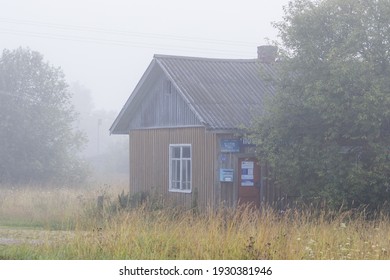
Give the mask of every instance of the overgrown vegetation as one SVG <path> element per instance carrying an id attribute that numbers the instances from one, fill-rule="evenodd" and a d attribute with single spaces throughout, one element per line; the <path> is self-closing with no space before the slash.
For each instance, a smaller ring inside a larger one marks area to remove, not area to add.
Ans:
<path id="1" fill-rule="evenodd" d="M 162 203 L 147 197 L 143 199 L 130 197 L 128 201 L 138 202 L 132 206 L 121 204 L 120 200 L 127 199 L 123 186 L 94 188 L 90 187 L 69 189 L 63 188 L 43 188 L 33 186 L 14 188 L 2 188 L 0 195 L 0 259 L 242 259 L 389 259 L 390 239 L 388 233 L 390 229 L 390 221 L 388 217 L 379 213 L 368 220 L 364 211 L 343 211 L 321 210 L 310 208 L 303 210 L 291 210 L 281 213 L 270 208 L 259 211 L 249 207 L 238 209 L 221 209 L 195 213 L 191 210 L 184 211 L 158 207 Z M 103 212 L 97 208 L 97 196 L 104 196 Z"/>
<path id="2" fill-rule="evenodd" d="M 43 56 L 38 52 L 23 48 L 12 50 L 3 50 L 0 61 L 0 183 L 41 183 L 45 182 L 68 183 L 82 182 L 85 178 L 87 173 L 87 168 L 77 154 L 84 141 L 83 135 L 72 127 L 77 117 L 71 103 L 71 95 L 68 89 L 64 74 L 61 69 L 53 66 L 43 60 Z"/>
<path id="3" fill-rule="evenodd" d="M 266 104 L 264 113 L 253 126 L 250 131 L 261 159 L 267 160 L 272 167 L 274 183 L 282 187 L 287 194 L 309 203 L 325 202 L 336 209 L 342 206 L 348 209 L 363 205 L 374 211 L 390 201 L 390 20 L 390 0 L 366 1 L 344 0 L 323 0 L 319 1 L 295 0 L 286 5 L 284 19 L 276 24 L 281 40 L 279 44 L 280 58 L 275 66 L 278 77 L 274 80 L 277 91 L 276 95 Z"/>

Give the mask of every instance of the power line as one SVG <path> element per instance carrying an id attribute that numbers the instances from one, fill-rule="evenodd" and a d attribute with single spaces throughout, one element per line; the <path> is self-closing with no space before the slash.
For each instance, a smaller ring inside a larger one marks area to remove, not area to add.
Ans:
<path id="1" fill-rule="evenodd" d="M 127 30 L 112 29 L 93 27 L 88 26 L 68 25 L 52 23 L 35 21 L 23 20 L 0 18 L 0 22 L 2 22 L 20 25 L 35 26 L 43 27 L 57 30 L 74 31 L 80 31 L 100 33 L 102 34 L 117 35 L 129 37 L 134 37 L 150 39 L 158 39 L 171 40 L 201 43 L 221 45 L 238 46 L 245 47 L 253 47 L 254 44 L 250 42 L 235 41 L 229 40 L 223 40 L 195 37 L 173 35 L 171 34 L 165 34 L 147 33 L 135 32 Z"/>
<path id="2" fill-rule="evenodd" d="M 197 52 L 201 52 L 218 54 L 231 55 L 237 56 L 250 55 L 254 52 L 240 52 L 225 50 L 218 49 L 207 47 L 185 47 L 185 49 L 182 47 L 176 47 L 172 45 L 168 45 L 159 43 L 145 43 L 126 40 L 113 39 L 99 38 L 90 37 L 75 35 L 62 35 L 50 33 L 39 32 L 23 31 L 11 29 L 4 28 L 0 28 L 0 33 L 5 34 L 20 36 L 26 36 L 39 38 L 43 38 L 55 40 L 63 40 L 77 42 L 83 42 L 99 44 L 104 44 L 129 47 L 128 46 L 134 47 L 145 48 L 157 49 L 156 48 L 165 50 L 178 51 L 188 50 Z"/>

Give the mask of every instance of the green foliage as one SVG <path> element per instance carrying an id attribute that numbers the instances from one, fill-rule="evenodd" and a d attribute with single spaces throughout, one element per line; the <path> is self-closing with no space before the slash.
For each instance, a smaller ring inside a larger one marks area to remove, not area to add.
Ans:
<path id="1" fill-rule="evenodd" d="M 143 204 L 136 207 L 113 211 L 110 207 L 120 196 L 125 201 L 132 198 L 122 191 L 124 185 L 110 186 L 106 185 L 102 188 L 94 186 L 79 188 L 24 186 L 17 188 L 0 187 L 0 259 L 58 259 L 62 260 L 79 259 L 195 259 L 214 260 L 295 259 L 321 259 L 325 260 L 336 259 L 390 259 L 390 223 L 389 216 L 382 212 L 369 219 L 364 208 L 356 211 L 336 211 L 322 208 L 290 209 L 282 213 L 272 208 L 264 207 L 261 212 L 246 205 L 235 209 L 227 208 L 211 209 L 194 214 L 192 210 L 162 208 L 158 209 L 147 205 L 150 198 Z M 96 195 L 104 195 L 104 211 L 99 213 L 96 201 Z"/>
<path id="2" fill-rule="evenodd" d="M 104 207 L 103 215 L 107 217 L 113 217 L 121 213 L 130 211 L 138 208 L 142 208 L 148 211 L 154 211 L 168 208 L 164 205 L 164 201 L 163 197 L 153 190 L 151 192 L 145 191 L 138 192 L 134 194 L 126 193 L 123 189 L 120 194 L 118 194 L 116 199 L 109 196 L 103 196 L 107 206 Z M 97 212 L 96 210 L 93 210 L 92 213 Z"/>
<path id="3" fill-rule="evenodd" d="M 143 208 L 138 208 L 130 211 L 125 211 L 116 216 L 106 220 L 100 225 L 92 223 L 85 227 L 85 220 L 76 221 L 79 225 L 73 230 L 56 231 L 40 229 L 4 228 L 0 227 L 0 259 L 26 260 L 37 259 L 82 260 L 136 260 L 140 259 L 161 260 L 256 260 L 260 259 L 275 260 L 389 260 L 390 241 L 388 235 L 390 224 L 388 217 L 380 216 L 370 222 L 360 216 L 351 217 L 349 212 L 333 213 L 322 212 L 320 216 L 314 215 L 309 211 L 288 211 L 283 214 L 277 213 L 269 208 L 262 211 L 253 211 L 248 208 L 235 209 L 212 211 L 195 215 L 190 211 L 180 213 L 165 209 L 160 211 L 149 211 Z M 328 220 L 328 213 L 334 218 Z"/>
<path id="4" fill-rule="evenodd" d="M 390 200 L 390 162 L 389 158 L 390 136 L 390 0 L 365 1 L 345 0 L 327 0 L 319 1 L 297 0 L 289 3 L 285 10 L 284 20 L 275 24 L 281 39 L 280 49 L 281 59 L 275 66 L 281 78 L 276 80 L 277 92 L 267 106 L 267 110 L 256 122 L 250 130 L 258 146 L 259 156 L 268 160 L 273 168 L 273 173 L 277 184 L 283 187 L 286 193 L 313 202 L 317 200 L 325 201 L 333 207 L 367 205 L 372 209 Z"/>
<path id="5" fill-rule="evenodd" d="M 136 208 L 142 206 L 147 201 L 150 196 L 148 192 L 140 192 L 133 195 L 130 195 L 130 193 L 125 193 L 123 190 L 119 196 L 118 194 L 118 206 L 120 210 L 127 209 Z"/>
<path id="6" fill-rule="evenodd" d="M 85 177 L 85 166 L 76 156 L 77 152 L 83 141 L 82 135 L 74 130 L 72 126 L 77 117 L 70 103 L 70 97 L 64 75 L 60 68 L 54 67 L 43 61 L 42 55 L 37 52 L 27 49 L 19 48 L 12 51 L 4 50 L 0 59 L 0 159 L 0 182 L 14 183 L 55 181 L 59 182 L 80 181 Z"/>

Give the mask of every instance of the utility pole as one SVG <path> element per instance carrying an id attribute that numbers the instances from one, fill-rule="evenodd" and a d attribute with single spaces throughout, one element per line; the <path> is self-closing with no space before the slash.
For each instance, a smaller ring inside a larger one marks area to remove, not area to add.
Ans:
<path id="1" fill-rule="evenodd" d="M 97 155 L 100 155 L 100 128 L 102 124 L 102 120 L 103 119 L 99 118 L 97 124 Z"/>

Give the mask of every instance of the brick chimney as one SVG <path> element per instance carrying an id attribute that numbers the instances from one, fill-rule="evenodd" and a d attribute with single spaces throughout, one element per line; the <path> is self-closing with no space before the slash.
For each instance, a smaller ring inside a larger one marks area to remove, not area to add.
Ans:
<path id="1" fill-rule="evenodd" d="M 257 47 L 258 60 L 262 63 L 265 63 L 270 64 L 275 62 L 277 57 L 277 52 L 278 48 L 276 46 L 268 45 L 263 45 Z"/>

